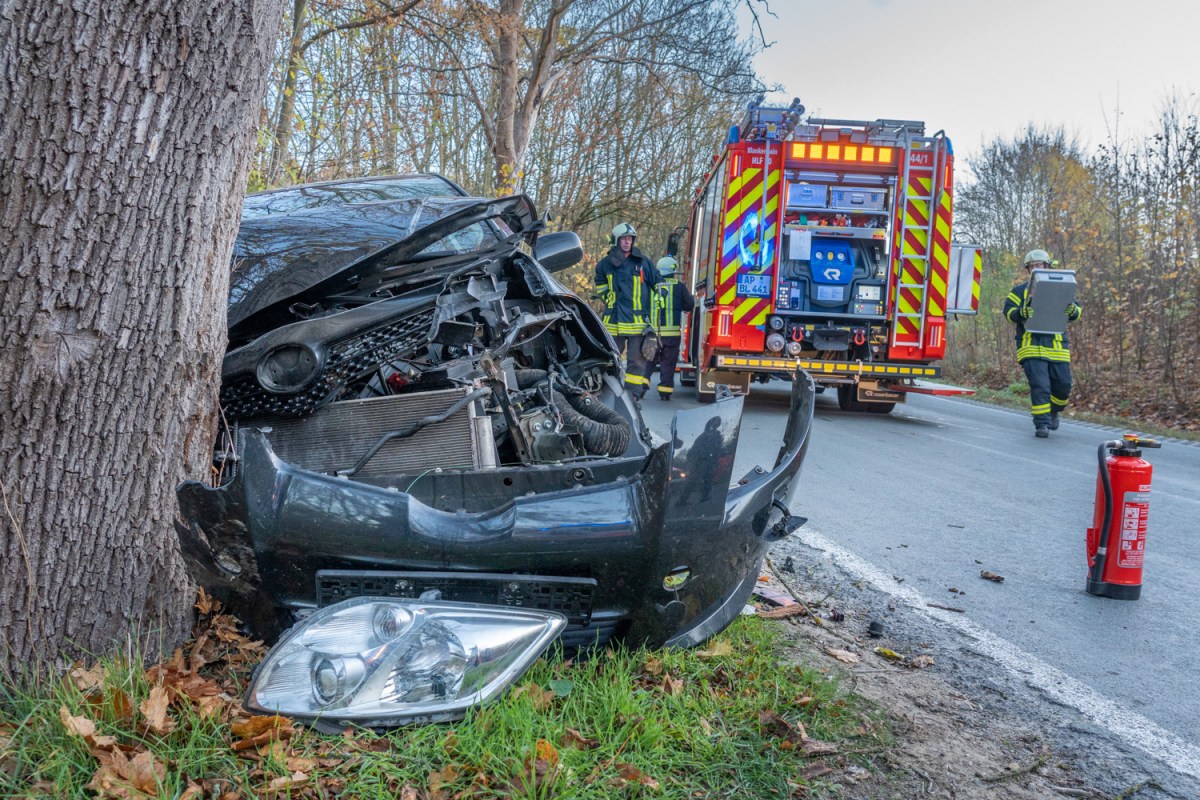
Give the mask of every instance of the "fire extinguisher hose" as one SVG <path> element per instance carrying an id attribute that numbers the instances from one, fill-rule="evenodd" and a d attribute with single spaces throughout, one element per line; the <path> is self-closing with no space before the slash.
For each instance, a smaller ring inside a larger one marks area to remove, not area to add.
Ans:
<path id="1" fill-rule="evenodd" d="M 1105 561 L 1107 556 L 1106 551 L 1112 517 L 1113 499 L 1111 483 L 1107 468 L 1106 455 L 1106 450 L 1113 447 L 1118 447 L 1121 443 L 1117 441 L 1109 441 L 1101 444 L 1098 449 L 1099 474 L 1101 479 L 1104 497 L 1104 510 L 1102 526 L 1099 532 L 1098 546 L 1091 569 L 1091 580 L 1095 585 L 1101 582 Z"/>

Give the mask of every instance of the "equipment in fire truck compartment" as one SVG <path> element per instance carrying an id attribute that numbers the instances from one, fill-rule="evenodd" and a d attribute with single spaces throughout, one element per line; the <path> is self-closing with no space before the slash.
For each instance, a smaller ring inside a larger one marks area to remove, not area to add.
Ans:
<path id="1" fill-rule="evenodd" d="M 828 186 L 811 184 L 793 184 L 788 187 L 787 209 L 799 208 L 826 208 L 828 204 Z"/>
<path id="2" fill-rule="evenodd" d="M 882 248 L 861 242 L 817 236 L 806 230 L 789 230 L 789 242 L 776 294 L 776 308 L 779 313 L 817 311 L 858 316 L 880 316 L 883 312 Z"/>
<path id="3" fill-rule="evenodd" d="M 849 185 L 855 183 L 870 183 L 875 176 L 845 175 L 834 173 L 802 173 L 789 170 L 785 176 L 788 181 L 785 222 L 814 227 L 841 227 L 883 229 L 887 227 L 888 188 L 882 185 L 874 186 Z"/>

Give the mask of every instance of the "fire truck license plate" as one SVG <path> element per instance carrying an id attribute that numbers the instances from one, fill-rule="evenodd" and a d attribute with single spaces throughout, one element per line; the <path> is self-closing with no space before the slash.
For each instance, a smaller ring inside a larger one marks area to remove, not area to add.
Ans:
<path id="1" fill-rule="evenodd" d="M 746 297 L 770 297 L 770 276 L 755 274 L 738 274 L 737 279 L 736 295 Z"/>

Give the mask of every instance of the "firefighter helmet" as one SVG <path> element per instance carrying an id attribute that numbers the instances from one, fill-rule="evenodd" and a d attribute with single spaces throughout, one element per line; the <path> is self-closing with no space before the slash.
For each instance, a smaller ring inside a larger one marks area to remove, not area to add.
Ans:
<path id="1" fill-rule="evenodd" d="M 1052 264 L 1052 260 L 1047 251 L 1040 249 L 1035 249 L 1030 251 L 1025 255 L 1023 263 L 1026 268 L 1030 268 L 1032 265 L 1040 262 L 1045 264 L 1048 268 Z"/>
<path id="2" fill-rule="evenodd" d="M 611 235 L 613 244 L 616 244 L 621 237 L 625 236 L 629 236 L 636 240 L 637 232 L 633 225 L 627 222 L 623 222 L 614 227 Z"/>
<path id="3" fill-rule="evenodd" d="M 665 256 L 657 262 L 656 267 L 659 273 L 664 277 L 669 277 L 674 276 L 677 270 L 678 266 L 676 259 L 670 256 Z"/>

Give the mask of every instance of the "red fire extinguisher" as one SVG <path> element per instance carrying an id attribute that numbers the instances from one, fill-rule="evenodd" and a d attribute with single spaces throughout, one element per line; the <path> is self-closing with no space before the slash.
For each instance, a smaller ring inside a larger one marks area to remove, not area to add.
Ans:
<path id="1" fill-rule="evenodd" d="M 1161 448 L 1160 442 L 1128 432 L 1122 439 L 1101 443 L 1098 451 L 1099 469 L 1092 527 L 1087 529 L 1086 546 L 1089 569 L 1086 587 L 1088 593 L 1117 599 L 1136 600 L 1140 597 L 1152 474 L 1152 465 L 1141 458 L 1141 448 Z M 1111 455 L 1105 456 L 1106 448 Z"/>

